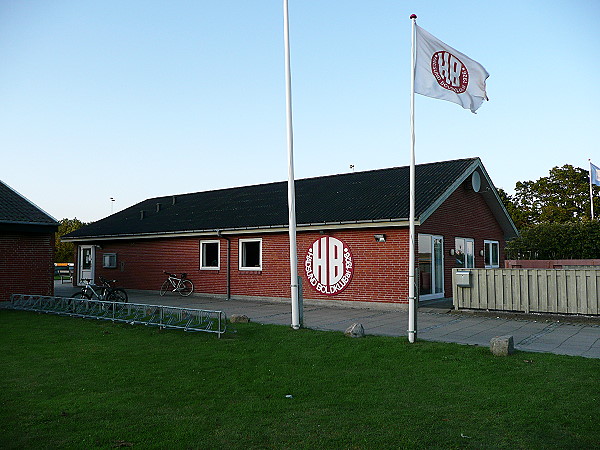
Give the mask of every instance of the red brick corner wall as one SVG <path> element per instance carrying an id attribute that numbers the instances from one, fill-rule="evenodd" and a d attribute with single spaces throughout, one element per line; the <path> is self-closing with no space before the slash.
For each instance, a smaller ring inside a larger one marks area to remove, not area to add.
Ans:
<path id="1" fill-rule="evenodd" d="M 54 233 L 42 233 L 38 234 L 32 233 L 8 233 L 0 235 L 0 301 L 8 301 L 13 293 L 44 295 L 53 295 L 54 291 L 53 273 L 54 265 Z"/>
<path id="2" fill-rule="evenodd" d="M 506 243 L 503 231 L 485 200 L 482 194 L 467 188 L 463 185 L 458 187 L 442 205 L 420 226 L 416 226 L 416 233 L 439 235 L 444 237 L 444 283 L 445 297 L 452 297 L 452 269 L 456 267 L 455 259 L 449 253 L 450 249 L 455 249 L 455 238 L 474 238 L 475 254 L 475 268 L 485 268 L 484 256 L 480 256 L 480 251 L 484 249 L 484 240 L 490 240 L 499 241 L 499 267 L 504 267 L 505 251 Z"/>

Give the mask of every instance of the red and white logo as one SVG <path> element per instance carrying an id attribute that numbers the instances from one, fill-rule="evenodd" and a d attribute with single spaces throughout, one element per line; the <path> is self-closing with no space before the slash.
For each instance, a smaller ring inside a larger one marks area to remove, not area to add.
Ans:
<path id="1" fill-rule="evenodd" d="M 324 236 L 314 242 L 307 252 L 305 260 L 305 272 L 309 282 L 318 292 L 328 295 L 335 295 L 340 293 L 348 286 L 353 274 L 353 260 L 352 255 L 348 247 L 339 239 L 329 236 Z"/>
<path id="2" fill-rule="evenodd" d="M 446 51 L 441 51 L 434 53 L 431 62 L 432 73 L 441 87 L 459 94 L 464 92 L 467 90 L 469 79 L 468 71 L 466 67 L 457 57 Z"/>

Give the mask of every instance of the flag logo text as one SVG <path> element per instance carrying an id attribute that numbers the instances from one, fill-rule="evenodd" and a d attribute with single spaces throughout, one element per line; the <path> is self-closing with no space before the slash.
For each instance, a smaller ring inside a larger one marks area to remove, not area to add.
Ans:
<path id="1" fill-rule="evenodd" d="M 449 52 L 445 51 L 440 51 L 433 54 L 431 61 L 431 66 L 432 72 L 439 85 L 445 89 L 452 91 L 458 94 L 465 92 L 468 86 L 469 76 L 466 66 L 456 57 Z"/>

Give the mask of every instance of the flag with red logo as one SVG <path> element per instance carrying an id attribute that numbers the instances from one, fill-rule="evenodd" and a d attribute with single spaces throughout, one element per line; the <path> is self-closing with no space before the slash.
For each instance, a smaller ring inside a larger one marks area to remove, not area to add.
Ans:
<path id="1" fill-rule="evenodd" d="M 422 28 L 415 24 L 416 30 L 415 92 L 429 97 L 450 101 L 458 104 L 474 113 L 480 107 L 484 100 L 488 100 L 486 93 L 486 79 L 490 76 L 483 66 L 439 40 Z"/>

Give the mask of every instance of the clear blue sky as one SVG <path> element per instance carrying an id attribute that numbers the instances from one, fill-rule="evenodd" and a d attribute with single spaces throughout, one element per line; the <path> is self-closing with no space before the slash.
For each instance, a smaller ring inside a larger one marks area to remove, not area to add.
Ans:
<path id="1" fill-rule="evenodd" d="M 113 196 L 115 212 L 150 197 L 285 180 L 287 175 L 282 0 L 163 1 L 141 0 L 0 0 L 0 178 L 57 219 L 75 217 L 88 222 L 110 215 Z M 418 24 L 443 41 L 481 63 L 490 73 L 487 90 L 489 98 L 475 115 L 453 103 L 416 96 L 417 163 L 480 156 L 496 186 L 512 192 L 517 181 L 540 179 L 554 166 L 567 164 L 587 168 L 588 157 L 600 165 L 598 137 L 600 94 L 600 2 L 596 0 L 546 1 L 440 1 L 343 0 L 290 0 L 290 16 L 296 179 L 348 172 L 351 163 L 357 171 L 409 165 L 410 13 L 418 14 Z"/>

